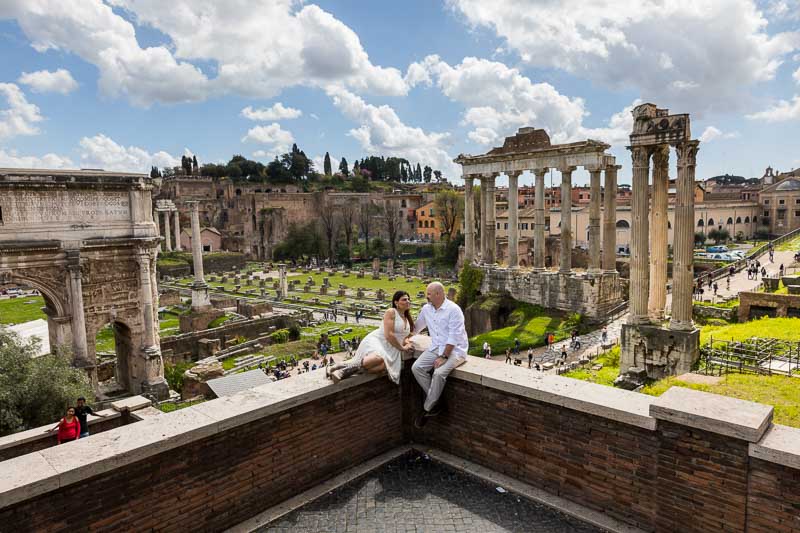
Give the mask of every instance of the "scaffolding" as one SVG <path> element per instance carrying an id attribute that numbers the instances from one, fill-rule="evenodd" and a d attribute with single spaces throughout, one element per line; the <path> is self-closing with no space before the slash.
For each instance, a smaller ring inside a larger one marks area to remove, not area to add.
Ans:
<path id="1" fill-rule="evenodd" d="M 730 373 L 750 373 L 768 375 L 780 375 L 800 377 L 800 342 L 771 338 L 752 337 L 743 341 L 721 340 L 714 340 L 712 336 L 707 343 L 700 348 L 700 361 L 699 372 L 708 375 L 720 375 Z"/>

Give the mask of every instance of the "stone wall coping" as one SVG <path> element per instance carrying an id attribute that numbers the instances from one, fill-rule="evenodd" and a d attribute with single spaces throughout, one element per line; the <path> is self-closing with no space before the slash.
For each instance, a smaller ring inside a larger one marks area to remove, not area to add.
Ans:
<path id="1" fill-rule="evenodd" d="M 795 469 L 800 469 L 800 428 L 797 428 L 774 424 L 759 442 L 749 444 L 749 455 L 755 458 L 789 467 Z"/>
<path id="2" fill-rule="evenodd" d="M 771 424 L 773 413 L 773 407 L 762 404 L 681 387 L 672 387 L 654 401 L 650 408 L 650 415 L 655 418 L 747 441 L 753 443 L 759 441 Z"/>
<path id="3" fill-rule="evenodd" d="M 452 372 L 453 377 L 517 395 L 623 423 L 651 430 L 656 429 L 656 420 L 650 416 L 650 405 L 655 401 L 654 397 L 642 394 L 570 378 L 540 373 L 523 367 L 504 364 L 469 355 L 467 362 Z"/>
<path id="4" fill-rule="evenodd" d="M 133 411 L 151 406 L 152 401 L 142 396 L 137 395 L 112 402 L 111 407 L 116 411 L 121 411 L 126 409 Z"/>
<path id="5" fill-rule="evenodd" d="M 0 438 L 0 450 L 24 444 L 53 436 L 54 434 L 47 435 L 44 431 L 54 428 L 57 422 L 52 422 L 54 423 L 5 436 Z M 90 427 L 100 421 L 104 421 L 114 419 L 120 417 L 120 413 L 111 409 L 96 412 L 98 416 L 88 415 L 88 423 Z"/>
<path id="6" fill-rule="evenodd" d="M 376 375 L 359 375 L 335 384 L 326 378 L 324 368 L 240 392 L 236 394 L 157 416 L 142 409 L 143 416 L 140 422 L 119 427 L 82 439 L 3 461 L 0 470 L 0 509 L 59 488 L 96 476 L 250 422 L 377 379 Z"/>

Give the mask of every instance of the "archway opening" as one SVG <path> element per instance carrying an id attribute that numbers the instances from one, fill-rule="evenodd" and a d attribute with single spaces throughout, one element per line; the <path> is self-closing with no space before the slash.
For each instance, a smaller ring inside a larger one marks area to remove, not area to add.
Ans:
<path id="1" fill-rule="evenodd" d="M 122 322 L 112 321 L 101 327 L 95 337 L 95 354 L 97 377 L 100 392 L 107 396 L 112 396 L 119 392 L 127 391 L 130 380 L 130 361 L 133 351 L 133 346 L 130 328 Z"/>

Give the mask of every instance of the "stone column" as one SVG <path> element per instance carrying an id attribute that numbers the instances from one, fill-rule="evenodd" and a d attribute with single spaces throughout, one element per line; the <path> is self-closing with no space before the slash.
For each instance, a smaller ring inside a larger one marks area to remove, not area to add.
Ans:
<path id="1" fill-rule="evenodd" d="M 155 224 L 156 230 L 156 234 L 160 237 L 161 233 L 159 215 L 159 211 L 157 210 L 153 210 L 153 219 Z M 158 250 L 162 252 L 162 245 L 160 240 L 159 238 Z"/>
<path id="2" fill-rule="evenodd" d="M 535 179 L 535 207 L 534 230 L 534 271 L 545 271 L 545 188 L 544 181 L 548 168 L 534 169 Z"/>
<path id="3" fill-rule="evenodd" d="M 465 259 L 466 264 L 472 264 L 475 259 L 475 237 L 474 202 L 473 195 L 474 177 L 471 175 L 464 175 L 465 187 L 465 207 L 464 211 Z"/>
<path id="4" fill-rule="evenodd" d="M 617 185 L 617 171 L 621 166 L 613 165 L 605 168 L 604 185 L 603 230 L 603 237 L 602 242 L 603 256 L 602 267 L 605 272 L 616 272 L 616 207 Z"/>
<path id="5" fill-rule="evenodd" d="M 560 264 L 559 271 L 564 274 L 569 274 L 571 270 L 572 234 L 571 219 L 571 174 L 577 168 L 574 166 L 559 167 L 562 176 L 561 195 L 561 241 Z"/>
<path id="6" fill-rule="evenodd" d="M 633 166 L 632 197 L 632 211 L 630 281 L 630 307 L 629 324 L 643 324 L 648 322 L 649 278 L 648 243 L 649 233 L 648 229 L 649 203 L 649 147 L 632 147 Z"/>
<path id="7" fill-rule="evenodd" d="M 140 293 L 140 308 L 142 313 L 144 328 L 143 347 L 146 349 L 153 347 L 158 348 L 154 324 L 155 324 L 155 313 L 152 294 L 150 264 L 151 260 L 149 252 L 141 248 L 137 257 L 139 269 Z"/>
<path id="8" fill-rule="evenodd" d="M 650 228 L 650 275 L 648 313 L 651 320 L 656 323 L 663 322 L 666 303 L 667 268 L 668 244 L 668 226 L 667 211 L 668 207 L 669 157 L 669 145 L 661 145 L 653 151 L 653 189 Z"/>
<path id="9" fill-rule="evenodd" d="M 164 216 L 164 226 L 165 246 L 167 251 L 172 251 L 171 237 L 170 224 L 170 212 L 166 210 L 162 212 Z"/>
<path id="10" fill-rule="evenodd" d="M 153 298 L 154 288 L 152 284 L 153 272 L 155 268 L 153 255 L 151 251 L 146 249 L 140 249 L 136 257 L 139 268 L 140 292 L 140 305 L 144 329 L 142 343 L 142 354 L 144 358 L 144 374 L 141 378 L 141 393 L 151 394 L 160 399 L 166 399 L 169 395 L 169 388 L 164 377 L 163 361 L 160 349 L 157 325 L 157 303 Z"/>
<path id="11" fill-rule="evenodd" d="M 182 248 L 181 243 L 181 235 L 180 222 L 179 211 L 176 209 L 174 212 L 174 240 L 175 238 L 173 249 L 176 251 L 181 251 Z"/>
<path id="12" fill-rule="evenodd" d="M 91 362 L 89 360 L 82 288 L 82 274 L 80 262 L 80 250 L 69 250 L 66 252 L 67 258 L 68 284 L 69 298 L 72 316 L 71 324 L 72 338 L 73 364 L 78 367 L 83 367 L 90 366 Z"/>
<path id="13" fill-rule="evenodd" d="M 487 217 L 485 222 L 486 236 L 486 254 L 484 262 L 488 264 L 495 264 L 496 238 L 496 212 L 495 189 L 495 175 L 491 175 L 486 178 L 486 209 Z"/>
<path id="14" fill-rule="evenodd" d="M 194 281 L 192 285 L 192 311 L 198 311 L 207 310 L 210 306 L 210 300 L 208 294 L 208 287 L 204 279 L 202 247 L 199 217 L 198 201 L 189 202 L 191 207 L 192 245 L 194 276 Z"/>
<path id="15" fill-rule="evenodd" d="M 597 274 L 601 271 L 600 236 L 600 178 L 601 168 L 593 168 L 589 169 L 590 175 L 590 196 L 589 223 L 589 272 Z"/>
<path id="16" fill-rule="evenodd" d="M 486 192 L 487 186 L 487 181 L 485 177 L 481 176 L 480 179 L 480 213 L 481 217 L 479 230 L 480 242 L 480 253 L 481 263 L 485 262 L 486 256 L 486 228 L 485 226 L 487 218 L 487 196 Z"/>
<path id="17" fill-rule="evenodd" d="M 516 171 L 508 173 L 509 182 L 508 193 L 508 266 L 511 268 L 518 268 L 519 264 L 518 256 L 519 240 L 519 224 L 518 187 L 518 179 L 521 172 Z"/>
<path id="18" fill-rule="evenodd" d="M 282 300 L 288 298 L 288 290 L 287 267 L 285 264 L 278 264 L 279 272 L 279 298 Z"/>
<path id="19" fill-rule="evenodd" d="M 692 320 L 693 266 L 694 231 L 694 187 L 696 156 L 699 145 L 699 141 L 688 141 L 677 146 L 678 164 L 677 191 L 675 206 L 675 222 L 673 234 L 673 285 L 672 308 L 670 328 L 677 330 L 690 330 L 694 328 Z"/>

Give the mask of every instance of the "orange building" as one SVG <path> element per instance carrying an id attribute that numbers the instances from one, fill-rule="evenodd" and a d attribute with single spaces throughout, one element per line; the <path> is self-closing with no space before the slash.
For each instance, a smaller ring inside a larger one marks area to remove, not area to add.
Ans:
<path id="1" fill-rule="evenodd" d="M 444 229 L 441 218 L 437 215 L 436 210 L 435 203 L 432 201 L 423 205 L 415 211 L 417 224 L 416 232 L 417 238 L 424 241 L 435 242 L 441 240 Z M 461 232 L 461 227 L 462 221 L 460 217 L 455 221 L 455 226 L 454 235 Z"/>

